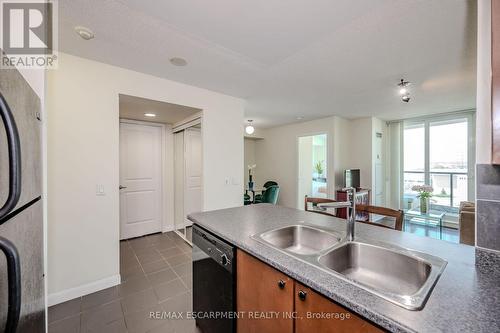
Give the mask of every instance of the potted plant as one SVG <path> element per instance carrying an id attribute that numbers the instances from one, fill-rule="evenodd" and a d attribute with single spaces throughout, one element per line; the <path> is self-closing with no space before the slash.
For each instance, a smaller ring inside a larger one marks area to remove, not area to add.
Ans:
<path id="1" fill-rule="evenodd" d="M 411 190 L 420 193 L 416 196 L 420 199 L 420 210 L 422 214 L 424 214 L 428 213 L 429 209 L 429 199 L 433 196 L 433 192 L 434 190 L 432 186 L 428 185 L 414 185 Z"/>
<path id="2" fill-rule="evenodd" d="M 315 172 L 316 170 L 318 180 L 320 180 L 322 177 L 324 171 L 323 166 L 323 161 L 318 161 L 315 165 Z"/>
<path id="3" fill-rule="evenodd" d="M 248 165 L 248 171 L 249 177 L 248 186 L 249 190 L 253 190 L 254 183 L 253 180 L 252 170 L 256 168 L 256 164 L 252 164 L 254 165 Z"/>

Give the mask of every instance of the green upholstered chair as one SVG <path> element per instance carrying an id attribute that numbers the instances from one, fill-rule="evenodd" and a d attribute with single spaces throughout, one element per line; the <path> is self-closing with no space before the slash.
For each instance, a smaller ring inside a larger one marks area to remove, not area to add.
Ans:
<path id="1" fill-rule="evenodd" d="M 279 193 L 280 189 L 278 185 L 273 185 L 266 188 L 266 189 L 263 193 L 260 201 L 256 202 L 257 203 L 269 203 L 275 205 L 276 205 L 278 201 Z"/>
<path id="2" fill-rule="evenodd" d="M 251 200 L 250 195 L 246 194 L 244 194 L 244 205 L 250 205 L 252 203 Z"/>
<path id="3" fill-rule="evenodd" d="M 263 188 L 266 189 L 271 186 L 276 185 L 278 185 L 278 183 L 274 181 L 266 181 L 266 183 L 264 183 Z M 261 202 L 262 200 L 262 194 L 256 194 L 255 197 L 255 202 Z"/>

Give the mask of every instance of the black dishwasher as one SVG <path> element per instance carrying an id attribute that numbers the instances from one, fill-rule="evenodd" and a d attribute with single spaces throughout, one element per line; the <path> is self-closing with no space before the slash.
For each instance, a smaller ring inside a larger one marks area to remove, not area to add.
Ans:
<path id="1" fill-rule="evenodd" d="M 236 332 L 236 321 L 234 318 L 234 313 L 236 306 L 236 278 L 235 248 L 231 245 L 196 225 L 193 225 L 193 252 L 192 256 L 193 264 L 193 310 L 198 328 L 203 333 L 229 333 Z"/>

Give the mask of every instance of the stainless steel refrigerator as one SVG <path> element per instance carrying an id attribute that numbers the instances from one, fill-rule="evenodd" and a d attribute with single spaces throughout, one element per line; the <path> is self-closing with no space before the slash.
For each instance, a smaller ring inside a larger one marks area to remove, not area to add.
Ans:
<path id="1" fill-rule="evenodd" d="M 0 238 L 0 332 L 45 332 L 45 306 L 43 250 L 43 213 L 41 195 L 42 181 L 40 99 L 23 77 L 17 70 L 0 68 Z"/>

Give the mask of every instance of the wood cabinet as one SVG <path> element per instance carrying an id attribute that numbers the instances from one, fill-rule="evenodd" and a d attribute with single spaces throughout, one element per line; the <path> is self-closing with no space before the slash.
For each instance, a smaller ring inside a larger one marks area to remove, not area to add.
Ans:
<path id="1" fill-rule="evenodd" d="M 295 281 L 295 310 L 297 314 L 297 318 L 295 321 L 295 333 L 309 333 L 307 332 L 322 333 L 332 332 L 339 333 L 366 333 L 385 332 L 382 330 L 353 313 L 352 313 L 309 288 Z"/>
<path id="2" fill-rule="evenodd" d="M 237 256 L 237 311 L 242 312 L 243 316 L 237 320 L 237 333 L 293 333 L 293 318 L 285 315 L 293 312 L 294 304 L 294 281 L 285 275 L 242 251 L 238 249 Z M 266 316 L 272 316 L 267 319 Z"/>
<path id="3" fill-rule="evenodd" d="M 309 288 L 297 282 L 275 269 L 242 251 L 238 249 L 237 254 L 237 310 L 243 314 L 237 321 L 237 333 L 326 333 L 335 332 L 364 333 L 385 332 L 367 321 Z"/>

